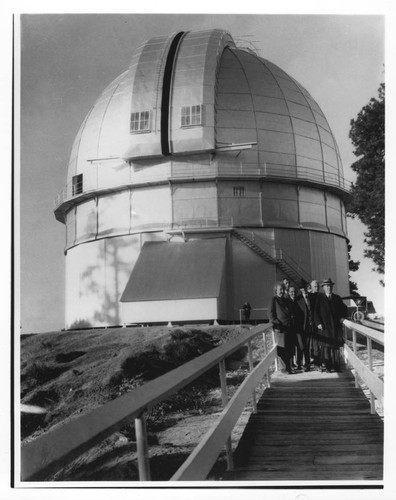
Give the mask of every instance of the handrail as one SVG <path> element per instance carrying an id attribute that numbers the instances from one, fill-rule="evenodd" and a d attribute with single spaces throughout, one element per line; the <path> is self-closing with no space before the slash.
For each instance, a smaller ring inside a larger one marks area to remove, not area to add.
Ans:
<path id="1" fill-rule="evenodd" d="M 255 232 L 250 229 L 246 227 L 241 227 L 243 228 L 237 228 L 237 230 L 242 230 L 249 233 L 251 235 L 251 239 L 255 245 L 257 240 L 258 242 L 258 246 L 262 247 L 264 251 L 268 253 L 273 259 L 276 259 L 276 248 L 272 247 L 263 237 L 258 236 Z"/>
<path id="2" fill-rule="evenodd" d="M 259 236 L 249 229 L 250 228 L 243 227 L 242 230 L 250 233 L 252 242 L 262 249 L 274 259 L 278 262 L 282 261 L 293 270 L 294 273 L 298 274 L 307 281 L 311 281 L 311 277 L 309 273 L 301 266 L 284 250 L 276 247 L 272 247 L 265 239 Z"/>
<path id="3" fill-rule="evenodd" d="M 276 345 L 271 350 L 250 373 L 243 382 L 222 412 L 216 424 L 205 435 L 192 453 L 172 477 L 171 480 L 185 481 L 188 480 L 204 480 L 212 468 L 227 439 L 235 425 L 246 404 L 257 384 L 268 370 L 274 361 L 276 356 Z"/>
<path id="4" fill-rule="evenodd" d="M 384 329 L 384 324 L 374 321 L 364 319 L 359 322 L 363 325 L 366 326 L 375 330 L 382 331 L 383 333 Z"/>
<path id="5" fill-rule="evenodd" d="M 353 322 L 349 320 L 344 320 L 344 325 L 350 329 L 362 334 L 363 335 L 370 338 L 371 339 L 383 346 L 384 346 L 384 332 L 381 332 L 369 327 L 356 323 Z"/>
<path id="6" fill-rule="evenodd" d="M 241 326 L 242 324 L 242 315 L 244 310 L 245 309 L 241 308 L 239 310 L 239 320 Z M 268 311 L 268 308 L 251 308 L 251 312 L 256 311 Z"/>
<path id="7" fill-rule="evenodd" d="M 311 275 L 296 262 L 285 250 L 281 249 L 279 249 L 280 255 L 280 259 L 284 261 L 287 265 L 293 269 L 293 271 L 297 271 L 298 274 L 307 281 L 310 282 L 311 280 Z"/>
<path id="8" fill-rule="evenodd" d="M 215 348 L 208 352 L 108 403 L 66 424 L 60 428 L 51 431 L 28 443 L 21 448 L 21 473 L 23 481 L 39 480 L 65 465 L 112 434 L 128 421 L 134 418 L 140 421 L 145 410 L 168 398 L 203 374 L 218 363 L 222 363 L 226 357 L 235 352 L 242 346 L 272 327 L 271 323 L 254 327 L 226 343 Z"/>
<path id="9" fill-rule="evenodd" d="M 344 347 L 344 355 L 345 359 L 355 370 L 355 387 L 359 387 L 358 376 L 362 379 L 363 383 L 370 389 L 370 413 L 375 415 L 375 398 L 378 400 L 380 405 L 383 406 L 384 388 L 384 382 L 373 372 L 372 345 L 373 340 L 379 344 L 384 346 L 384 333 L 347 320 L 343 320 L 345 340 L 347 340 L 347 329 L 352 330 L 352 350 L 345 342 Z M 356 334 L 357 332 L 366 337 L 367 341 L 368 361 L 368 367 L 364 365 L 357 355 Z"/>

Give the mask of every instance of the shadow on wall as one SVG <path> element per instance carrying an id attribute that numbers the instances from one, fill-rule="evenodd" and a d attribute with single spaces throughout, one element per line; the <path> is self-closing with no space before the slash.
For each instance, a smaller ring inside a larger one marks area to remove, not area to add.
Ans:
<path id="1" fill-rule="evenodd" d="M 87 266 L 81 276 L 81 281 L 84 285 L 80 287 L 79 298 L 89 296 L 98 302 L 94 307 L 90 318 L 86 318 L 94 324 L 91 326 L 104 325 L 119 325 L 121 324 L 119 299 L 123 291 L 139 252 L 139 242 L 137 238 L 131 238 L 120 237 L 105 239 L 97 250 L 97 255 L 94 260 L 97 263 Z"/>

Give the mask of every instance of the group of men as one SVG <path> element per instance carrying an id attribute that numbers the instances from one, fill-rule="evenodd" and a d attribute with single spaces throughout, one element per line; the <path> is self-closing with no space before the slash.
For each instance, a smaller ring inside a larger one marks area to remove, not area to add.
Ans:
<path id="1" fill-rule="evenodd" d="M 269 319 L 273 322 L 274 330 L 278 335 L 278 353 L 285 365 L 287 373 L 293 373 L 297 370 L 309 371 L 313 367 L 322 371 L 340 371 L 340 348 L 343 343 L 342 324 L 347 315 L 347 308 L 339 295 L 333 293 L 334 282 L 329 278 L 325 279 L 321 284 L 324 293 L 319 292 L 319 282 L 315 280 L 308 284 L 304 279 L 300 282 L 298 287 L 291 286 L 289 279 L 285 278 L 282 282 L 277 283 L 274 288 L 274 296 L 269 305 Z"/>

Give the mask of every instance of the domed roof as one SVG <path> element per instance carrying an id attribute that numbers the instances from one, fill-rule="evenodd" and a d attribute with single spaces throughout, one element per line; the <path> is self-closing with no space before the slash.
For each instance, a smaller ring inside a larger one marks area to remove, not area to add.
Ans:
<path id="1" fill-rule="evenodd" d="M 280 176 L 300 176 L 342 187 L 342 165 L 336 142 L 324 114 L 314 99 L 299 83 L 277 66 L 246 49 L 236 47 L 230 34 L 222 29 L 198 32 L 182 32 L 168 36 L 152 38 L 139 47 L 133 57 L 130 67 L 109 85 L 96 102 L 82 124 L 74 142 L 69 164 L 68 180 L 85 170 L 94 161 L 116 159 L 123 162 L 157 158 L 162 161 L 167 157 L 219 151 L 245 143 L 247 148 L 241 148 L 238 160 L 248 167 L 264 167 Z"/>

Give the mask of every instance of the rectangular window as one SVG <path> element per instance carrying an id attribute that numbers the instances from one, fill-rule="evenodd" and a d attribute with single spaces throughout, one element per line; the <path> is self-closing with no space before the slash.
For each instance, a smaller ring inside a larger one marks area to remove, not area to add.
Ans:
<path id="1" fill-rule="evenodd" d="M 83 191 L 83 174 L 79 174 L 72 177 L 72 196 L 75 196 L 82 193 Z"/>
<path id="2" fill-rule="evenodd" d="M 234 186 L 233 189 L 233 196 L 236 197 L 245 197 L 245 187 L 243 186 Z"/>
<path id="3" fill-rule="evenodd" d="M 132 133 L 150 131 L 150 111 L 142 111 L 136 112 L 131 113 L 130 126 L 130 132 Z"/>
<path id="4" fill-rule="evenodd" d="M 199 125 L 202 125 L 202 113 L 203 105 L 194 105 L 192 106 L 183 106 L 181 109 L 181 126 L 184 127 Z"/>

